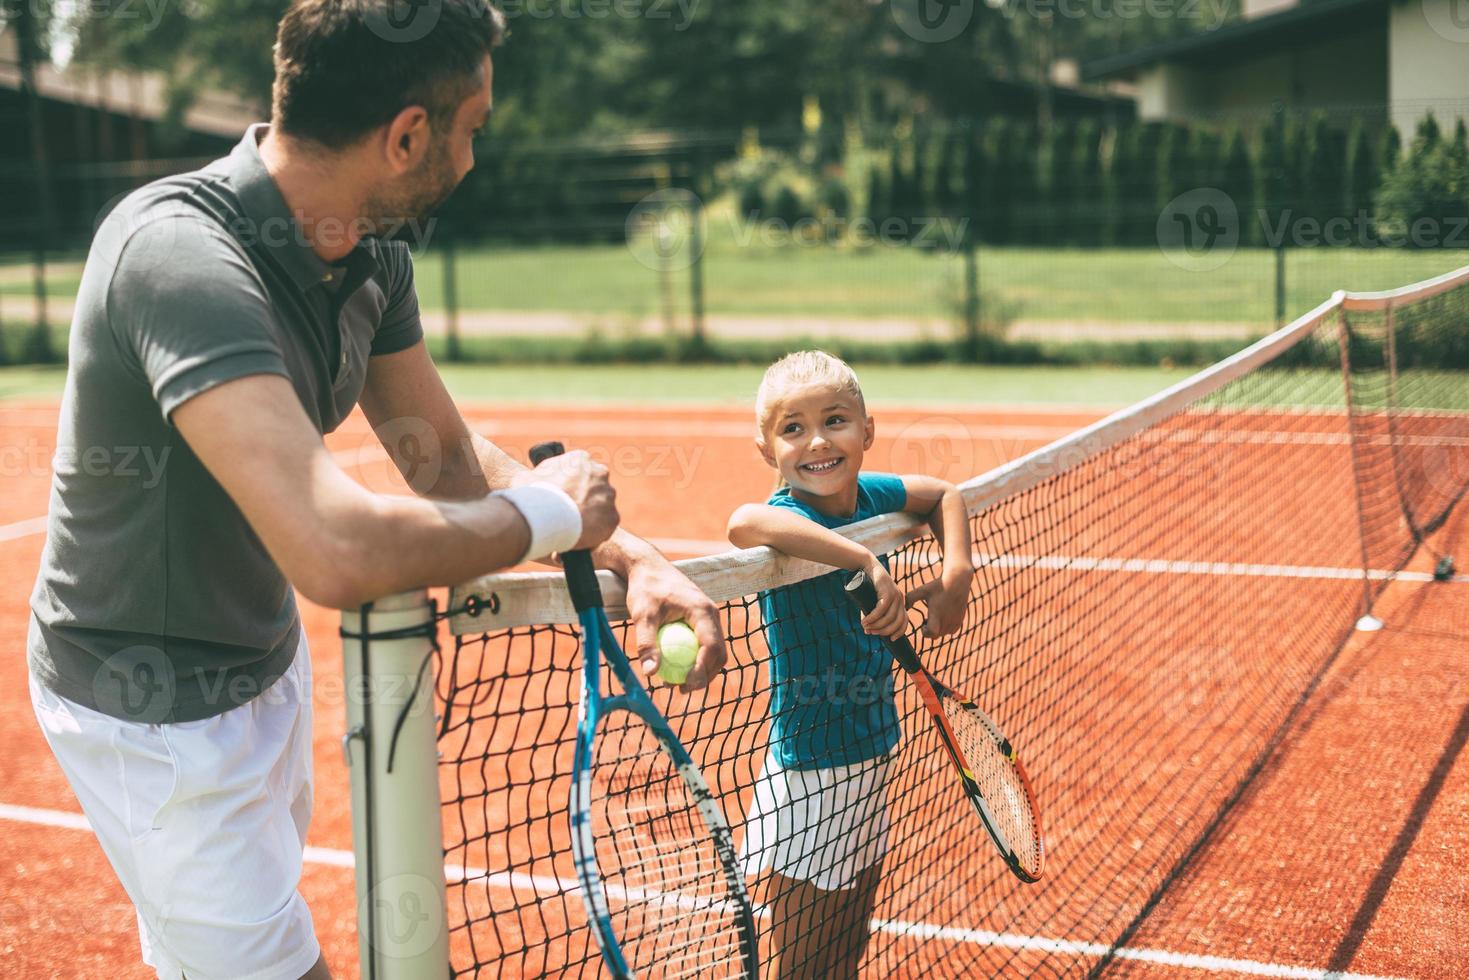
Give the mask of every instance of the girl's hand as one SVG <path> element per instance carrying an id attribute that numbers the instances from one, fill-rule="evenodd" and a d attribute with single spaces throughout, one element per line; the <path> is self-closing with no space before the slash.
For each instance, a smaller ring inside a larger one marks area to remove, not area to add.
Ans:
<path id="1" fill-rule="evenodd" d="M 901 636 L 908 628 L 907 609 L 903 592 L 877 558 L 873 557 L 863 571 L 875 588 L 878 598 L 877 606 L 861 620 L 865 632 L 872 635 L 894 638 Z"/>
<path id="2" fill-rule="evenodd" d="M 943 576 L 930 581 L 907 593 L 906 602 L 909 608 L 921 600 L 926 606 L 926 615 L 923 627 L 923 635 L 930 638 L 955 633 L 963 627 L 968 609 L 971 584 L 974 572 L 971 567 L 951 574 L 947 570 Z"/>

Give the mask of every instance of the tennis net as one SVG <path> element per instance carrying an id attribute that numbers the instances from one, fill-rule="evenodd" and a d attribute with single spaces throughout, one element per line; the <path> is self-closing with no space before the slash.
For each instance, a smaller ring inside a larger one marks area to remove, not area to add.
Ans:
<path id="1" fill-rule="evenodd" d="M 889 841 L 863 971 L 870 976 L 1089 975 L 1117 957 L 1257 775 L 1384 584 L 1403 571 L 1469 488 L 1469 269 L 1388 294 L 1339 294 L 1242 353 L 1152 398 L 963 485 L 977 572 L 964 631 L 918 647 L 931 671 L 984 706 L 1022 751 L 1038 796 L 1048 845 L 1047 875 L 1036 885 L 1019 884 L 995 855 L 945 769 L 946 761 L 913 691 L 899 679 L 893 688 L 903 733 L 886 777 Z M 576 620 L 559 574 L 511 572 L 456 588 L 442 614 L 421 595 L 389 598 L 343 619 L 350 682 L 348 752 L 352 773 L 364 976 L 600 976 L 573 871 L 567 812 L 580 662 Z M 659 687 L 653 696 L 701 766 L 740 837 L 770 743 L 767 633 L 761 594 L 788 588 L 795 621 L 825 614 L 816 581 L 831 570 L 759 549 L 680 563 L 719 605 L 732 656 L 722 677 L 693 697 Z M 928 530 L 894 515 L 850 528 L 909 589 L 934 574 L 942 554 Z M 878 694 L 821 687 L 804 693 L 837 715 L 851 699 Z M 611 617 L 619 616 L 620 583 L 602 574 Z"/>

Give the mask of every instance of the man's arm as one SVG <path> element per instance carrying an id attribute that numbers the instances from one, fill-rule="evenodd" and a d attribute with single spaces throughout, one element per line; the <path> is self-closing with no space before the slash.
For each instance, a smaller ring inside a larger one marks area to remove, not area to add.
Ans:
<path id="1" fill-rule="evenodd" d="M 530 546 L 530 528 L 515 505 L 498 496 L 466 501 L 437 501 L 372 493 L 353 481 L 334 461 L 305 414 L 289 381 L 277 375 L 255 375 L 222 384 L 184 402 L 171 417 L 189 446 L 236 503 L 287 578 L 313 602 L 345 609 L 379 597 L 413 588 L 461 581 L 515 564 Z M 616 525 L 615 495 L 607 483 L 607 471 L 581 454 L 570 454 L 535 471 L 538 478 L 564 489 L 582 514 L 583 535 L 577 546 L 594 546 L 605 540 Z"/>
<path id="2" fill-rule="evenodd" d="M 512 485 L 527 468 L 469 428 L 447 390 L 423 342 L 409 349 L 371 359 L 360 405 L 391 458 L 415 492 L 435 499 L 469 501 Z M 592 552 L 596 565 L 614 572 L 628 583 L 628 602 L 638 639 L 638 658 L 647 674 L 657 671 L 656 632 L 666 622 L 687 620 L 700 641 L 700 653 L 682 689 L 688 691 L 704 687 L 722 668 L 728 656 L 716 609 L 704 593 L 647 542 L 621 529 Z M 549 430 L 543 438 L 554 439 L 558 433 Z"/>

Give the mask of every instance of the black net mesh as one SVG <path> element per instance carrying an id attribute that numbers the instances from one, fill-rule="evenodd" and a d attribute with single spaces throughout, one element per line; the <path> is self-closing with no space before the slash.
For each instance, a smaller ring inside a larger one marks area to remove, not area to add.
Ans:
<path id="1" fill-rule="evenodd" d="M 764 770 L 770 750 L 769 630 L 757 593 L 724 603 L 721 610 L 732 656 L 728 668 L 707 690 L 690 697 L 659 687 L 653 696 L 705 773 L 748 855 L 753 834 L 788 876 L 854 888 L 845 916 L 814 917 L 810 892 L 757 880 L 763 957 L 790 941 L 792 916 L 806 916 L 784 955 L 821 973 L 845 955 L 859 955 L 866 976 L 1071 976 L 1097 971 L 1134 934 L 1263 765 L 1363 612 L 1363 539 L 1370 567 L 1386 573 L 1402 567 L 1424 533 L 1443 519 L 1469 483 L 1469 395 L 1466 386 L 1464 295 L 1396 310 L 1395 352 L 1387 353 L 1385 316 L 1350 315 L 1351 414 L 1341 375 L 1341 321 L 1334 313 L 1281 356 L 1118 442 L 1081 440 L 1048 472 L 1022 471 L 1027 486 L 970 515 L 978 571 L 963 632 L 932 642 L 913 634 L 921 658 L 948 685 L 974 698 L 1017 745 L 1035 786 L 1048 847 L 1046 876 L 1033 886 L 1017 882 L 994 852 L 947 770 L 945 756 L 912 688 L 887 668 L 868 691 L 811 684 L 803 695 L 838 726 L 862 699 L 894 698 L 902 739 L 887 756 L 853 764 L 836 786 L 815 790 L 798 843 L 768 839 L 791 821 L 750 824 L 752 813 L 783 803 Z M 473 976 L 599 976 L 602 969 L 574 882 L 567 813 L 581 656 L 574 626 L 545 625 L 461 636 L 439 658 L 441 780 L 454 974 Z M 894 577 L 907 589 L 932 576 L 942 555 L 932 536 L 920 536 L 888 556 Z M 843 617 L 852 647 L 861 644 L 851 609 L 824 606 L 819 588 L 787 605 L 803 620 Z M 858 898 L 868 883 L 875 887 L 869 921 Z M 627 624 L 617 625 L 625 649 L 635 646 Z"/>
<path id="2" fill-rule="evenodd" d="M 1350 385 L 1367 565 L 1386 573 L 1400 571 L 1432 532 L 1443 524 L 1469 484 L 1469 324 L 1469 290 L 1459 289 L 1436 297 L 1382 311 L 1350 312 L 1344 318 L 1349 339 Z M 1370 585 L 1377 595 L 1391 578 L 1379 574 Z"/>

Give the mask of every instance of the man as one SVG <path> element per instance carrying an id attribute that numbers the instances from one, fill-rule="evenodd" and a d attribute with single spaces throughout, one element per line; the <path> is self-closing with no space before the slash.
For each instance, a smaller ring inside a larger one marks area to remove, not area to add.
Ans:
<path id="1" fill-rule="evenodd" d="M 341 608 L 410 588 L 457 581 L 572 547 L 593 547 L 599 564 L 626 577 L 645 670 L 656 669 L 656 626 L 687 618 L 702 642 L 688 688 L 702 687 L 723 665 L 725 650 L 712 603 L 649 545 L 621 531 L 607 471 L 576 452 L 528 471 L 466 428 L 424 348 L 408 248 L 381 236 L 439 206 L 473 166 L 473 139 L 491 116 L 492 51 L 504 33 L 504 18 L 482 0 L 449 0 L 408 8 L 431 22 L 393 19 L 403 8 L 391 0 L 296 0 L 279 28 L 272 125 L 252 128 L 232 154 L 199 172 L 157 182 L 129 197 L 98 229 L 79 294 L 60 426 L 46 550 L 35 591 L 28 647 L 33 702 L 48 739 L 138 913 L 144 958 L 163 977 L 327 977 L 298 881 L 311 802 L 310 667 L 292 586 L 314 602 Z M 359 487 L 335 463 L 321 441 L 359 403 L 379 434 L 415 434 L 420 458 L 398 460 L 418 497 L 381 496 Z"/>

